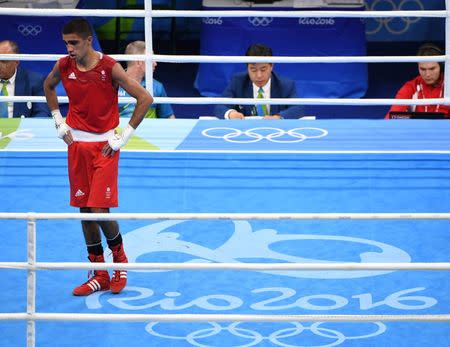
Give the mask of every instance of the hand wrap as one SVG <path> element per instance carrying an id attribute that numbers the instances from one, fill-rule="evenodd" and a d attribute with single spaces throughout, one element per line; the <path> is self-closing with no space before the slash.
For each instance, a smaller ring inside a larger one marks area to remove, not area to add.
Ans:
<path id="1" fill-rule="evenodd" d="M 61 139 L 65 138 L 64 137 L 71 129 L 65 122 L 59 110 L 60 109 L 56 109 L 51 111 L 51 114 L 55 122 L 55 126 L 57 130 L 57 136 Z"/>
<path id="2" fill-rule="evenodd" d="M 109 145 L 114 151 L 118 151 L 121 147 L 125 146 L 128 141 L 132 136 L 135 130 L 132 126 L 128 124 L 127 126 L 121 134 L 115 134 L 110 138 L 108 140 Z"/>

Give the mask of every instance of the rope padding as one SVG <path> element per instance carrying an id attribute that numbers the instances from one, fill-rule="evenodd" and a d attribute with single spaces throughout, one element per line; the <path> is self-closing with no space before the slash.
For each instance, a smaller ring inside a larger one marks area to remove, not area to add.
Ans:
<path id="1" fill-rule="evenodd" d="M 95 270 L 112 269 L 117 270 L 121 269 L 126 270 L 164 270 L 168 271 L 175 270 L 231 270 L 254 271 L 291 271 L 296 270 L 319 271 L 350 271 L 401 270 L 428 271 L 432 270 L 439 271 L 446 271 L 450 270 L 450 262 L 432 263 L 423 262 L 419 263 L 92 263 L 70 262 L 37 262 L 33 265 L 23 262 L 0 262 L 0 269 L 29 270 L 67 270 L 80 269 Z"/>
<path id="2" fill-rule="evenodd" d="M 28 315 L 20 313 L 0 313 L 0 320 L 24 320 L 47 321 L 69 321 L 124 322 L 148 322 L 152 321 L 163 322 L 205 322 L 209 321 L 218 322 L 291 322 L 295 321 L 300 322 L 311 322 L 315 321 L 326 322 L 373 322 L 377 321 L 394 322 L 450 322 L 450 314 L 420 315 L 318 315 L 263 315 L 241 314 L 91 314 L 69 313 L 37 313 Z"/>
<path id="3" fill-rule="evenodd" d="M 247 105 L 263 104 L 282 105 L 342 105 L 365 106 L 392 105 L 431 105 L 446 104 L 450 105 L 450 97 L 446 98 L 416 99 L 385 99 L 331 98 L 279 98 L 263 99 L 241 98 L 207 97 L 154 97 L 154 103 L 158 104 L 170 103 L 175 104 L 225 104 L 232 105 L 236 104 Z M 0 96 L 0 102 L 46 102 L 45 96 Z M 119 97 L 119 103 L 135 103 L 136 99 L 129 97 Z M 69 103 L 68 97 L 64 96 L 59 96 L 57 100 L 61 103 Z"/>
<path id="4" fill-rule="evenodd" d="M 294 56 L 282 56 L 252 57 L 246 56 L 194 55 L 158 55 L 160 54 L 149 55 L 135 54 L 137 55 L 121 54 L 109 55 L 117 61 L 143 61 L 147 59 L 158 62 L 169 63 L 392 63 L 402 63 L 409 62 L 413 63 L 422 62 L 445 62 L 446 55 L 432 56 L 304 56 L 300 57 Z M 0 54 L 0 60 L 44 61 L 55 61 L 66 56 L 65 54 L 24 54 Z"/>
<path id="5" fill-rule="evenodd" d="M 0 212 L 0 219 L 27 220 L 121 220 L 252 220 L 351 220 L 450 220 L 450 213 L 40 213 L 30 212 L 26 213 L 4 212 Z"/>
<path id="6" fill-rule="evenodd" d="M 96 9 L 54 9 L 22 8 L 0 8 L 0 15 L 33 16 L 58 17 L 65 16 L 88 17 L 125 17 L 136 18 L 148 16 L 155 18 L 187 17 L 191 18 L 218 17 L 266 17 L 270 13 L 270 17 L 285 18 L 326 18 L 330 17 L 339 18 L 396 18 L 407 17 L 422 18 L 426 17 L 431 18 L 443 18 L 447 17 L 447 11 L 443 10 L 386 11 L 345 11 L 341 10 L 329 11 L 301 11 L 295 10 L 291 11 L 275 10 L 270 11 L 252 10 L 230 10 L 226 11 L 214 10 L 128 10 L 118 9 L 114 10 Z"/>

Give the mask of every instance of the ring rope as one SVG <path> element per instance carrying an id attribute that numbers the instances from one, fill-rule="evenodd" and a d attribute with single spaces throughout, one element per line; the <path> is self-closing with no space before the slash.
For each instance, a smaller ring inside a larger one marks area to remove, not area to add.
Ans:
<path id="1" fill-rule="evenodd" d="M 256 220 L 450 220 L 450 213 L 38 213 L 32 212 L 24 213 L 0 212 L 0 219 L 21 220 L 35 221 L 36 220 L 141 220 L 183 220 L 187 219 L 192 220 L 247 220 L 251 219 Z"/>
<path id="2" fill-rule="evenodd" d="M 339 18 L 373 18 L 404 17 L 413 17 L 444 18 L 450 15 L 444 10 L 420 10 L 398 11 L 344 11 L 340 10 L 330 11 L 278 11 L 274 10 L 269 12 L 271 17 L 278 18 L 282 17 L 289 18 L 326 18 L 330 17 Z M 195 17 L 199 18 L 206 17 L 268 17 L 268 11 L 246 10 L 229 10 L 227 11 L 213 10 L 154 10 L 149 12 L 154 17 Z"/>
<path id="3" fill-rule="evenodd" d="M 92 270 L 102 270 L 106 269 L 121 270 L 163 270 L 167 271 L 178 270 L 231 270 L 254 271 L 292 271 L 296 270 L 319 271 L 363 271 L 378 271 L 385 270 L 393 271 L 397 270 L 420 271 L 450 271 L 450 262 L 430 263 L 425 262 L 409 263 L 143 263 L 92 263 L 70 262 L 59 263 L 55 262 L 37 262 L 33 265 L 23 262 L 0 262 L 0 269 L 27 270 L 79 270 L 83 269 Z"/>
<path id="4" fill-rule="evenodd" d="M 446 55 L 432 56 L 310 56 L 306 57 L 284 56 L 251 57 L 247 56 L 223 56 L 215 55 L 211 56 L 197 55 L 161 55 L 157 54 L 149 55 L 138 55 L 116 54 L 110 56 L 116 60 L 121 61 L 143 61 L 148 59 L 156 62 L 171 63 L 256 63 L 325 63 L 402 63 L 409 62 L 413 63 L 422 62 L 445 62 Z M 66 56 L 63 54 L 0 54 L 0 60 L 46 61 L 55 61 Z"/>
<path id="5" fill-rule="evenodd" d="M 396 322 L 450 322 L 450 314 L 418 315 L 349 315 L 268 315 L 242 314 L 104 314 L 40 313 L 27 314 L 19 313 L 0 313 L 0 320 L 22 320 L 45 321 L 94 321 L 99 322 L 108 321 L 119 322 L 123 321 L 132 322 L 147 322 L 151 321 L 164 322 L 203 322 L 207 321 L 220 322 L 290 322 L 294 321 L 301 322 L 309 322 L 313 321 L 328 322 L 371 322 L 375 321 Z"/>
<path id="6" fill-rule="evenodd" d="M 256 150 L 195 150 L 197 149 L 181 150 L 176 149 L 172 150 L 158 149 L 159 150 L 138 149 L 132 149 L 122 148 L 120 152 L 147 153 L 151 152 L 162 153 L 190 153 L 213 154 L 294 154 L 337 154 L 341 155 L 352 154 L 350 155 L 359 154 L 433 154 L 446 155 L 450 154 L 450 150 L 316 150 Z M 29 153 L 51 152 L 54 153 L 66 153 L 67 149 L 60 148 L 58 149 L 54 148 L 42 149 L 22 149 L 16 148 L 14 149 L 0 149 L 0 152 L 22 153 L 20 152 Z"/>
<path id="7" fill-rule="evenodd" d="M 264 99 L 238 98 L 194 97 L 154 97 L 154 104 L 166 103 L 179 104 L 237 104 L 248 105 L 265 104 L 269 103 L 273 105 L 352 105 L 356 106 L 395 105 L 425 105 L 450 104 L 450 97 L 425 99 L 363 99 L 347 98 L 349 99 L 333 98 L 326 99 L 320 98 L 278 98 Z M 0 96 L 0 102 L 12 101 L 13 102 L 46 102 L 45 96 Z M 129 97 L 119 97 L 119 102 L 136 103 L 136 99 Z M 68 97 L 59 96 L 57 100 L 61 103 L 68 103 Z"/>
<path id="8" fill-rule="evenodd" d="M 153 100 L 155 104 L 167 103 L 178 104 L 232 104 L 237 103 L 245 105 L 263 104 L 282 105 L 355 105 L 359 106 L 378 105 L 419 105 L 450 104 L 450 98 L 420 99 L 373 99 L 329 98 L 325 99 L 321 98 L 274 98 L 257 100 L 245 98 L 177 97 L 158 97 Z M 229 57 L 225 56 L 184 56 L 162 55 L 153 55 L 155 61 L 162 62 L 235 62 L 263 61 L 267 60 L 272 62 L 297 63 L 315 62 L 324 63 L 332 63 L 334 59 L 338 62 L 346 63 L 357 62 L 418 62 L 437 61 L 441 62 L 445 61 L 445 56 L 427 57 L 416 57 L 412 56 L 396 57 L 363 57 L 359 56 L 349 57 L 266 57 L 249 57 L 233 56 Z M 51 61 L 56 60 L 64 56 L 60 54 L 0 54 L 0 60 L 28 60 Z M 46 102 L 46 98 L 42 96 L 0 96 L 0 102 Z M 114 55 L 114 58 L 119 58 L 125 60 L 144 60 L 152 56 L 140 55 Z M 120 97 L 119 102 L 135 103 L 136 99 L 129 97 Z M 58 101 L 64 103 L 68 103 L 68 97 L 58 97 Z"/>
<path id="9" fill-rule="evenodd" d="M 434 56 L 360 56 L 319 56 L 299 57 L 275 56 L 271 57 L 227 56 L 175 55 L 161 55 L 155 54 L 151 59 L 157 62 L 176 63 L 220 63 L 224 62 L 233 63 L 306 63 L 383 63 L 387 62 L 400 63 L 410 62 L 414 63 L 421 62 L 445 62 L 446 55 Z M 147 56 L 141 55 L 136 59 L 131 55 L 110 55 L 121 61 L 123 57 L 128 59 L 133 57 L 133 60 L 145 60 Z"/>
<path id="10" fill-rule="evenodd" d="M 0 8 L 0 15 L 36 16 L 57 17 L 64 16 L 107 17 L 146 17 L 147 15 L 154 18 L 177 17 L 201 18 L 204 17 L 266 17 L 269 11 L 253 10 L 230 10 L 226 11 L 214 10 L 131 10 L 77 9 L 52 9 L 50 12 L 48 9 L 28 8 Z M 450 16 L 445 10 L 423 10 L 401 11 L 344 11 L 340 10 L 330 11 L 270 11 L 270 17 L 287 18 L 322 18 L 326 17 L 343 18 L 368 18 L 413 17 L 444 18 Z"/>
<path id="11" fill-rule="evenodd" d="M 326 155 L 333 154 L 345 155 L 374 154 L 431 154 L 446 155 L 450 154 L 450 150 L 213 150 L 215 149 L 207 150 L 189 149 L 185 150 L 171 149 L 159 149 L 155 150 L 143 149 L 127 149 L 126 147 L 121 149 L 122 152 L 145 153 L 154 152 L 159 154 L 164 153 L 185 153 L 208 154 L 287 154 L 322 154 Z M 27 149 L 15 148 L 13 149 L 0 149 L 0 152 L 22 153 L 39 153 L 43 152 L 48 153 L 50 152 L 55 153 L 66 153 L 68 149 L 58 148 Z"/>

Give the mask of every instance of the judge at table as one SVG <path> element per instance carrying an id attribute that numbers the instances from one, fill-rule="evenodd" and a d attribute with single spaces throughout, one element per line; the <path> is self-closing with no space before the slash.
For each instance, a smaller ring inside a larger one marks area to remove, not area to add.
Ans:
<path id="1" fill-rule="evenodd" d="M 232 98 L 253 98 L 257 99 L 280 98 L 298 98 L 294 81 L 277 75 L 273 70 L 273 63 L 247 63 L 247 71 L 235 74 L 222 94 L 223 97 Z M 214 112 L 217 117 L 228 119 L 243 119 L 251 116 L 253 117 L 258 116 L 264 119 L 276 119 L 291 118 L 296 119 L 302 116 L 303 111 L 301 106 L 292 105 L 271 105 L 269 103 L 257 105 L 217 105 Z M 245 56 L 273 56 L 271 48 L 261 44 L 254 44 L 249 47 Z"/>

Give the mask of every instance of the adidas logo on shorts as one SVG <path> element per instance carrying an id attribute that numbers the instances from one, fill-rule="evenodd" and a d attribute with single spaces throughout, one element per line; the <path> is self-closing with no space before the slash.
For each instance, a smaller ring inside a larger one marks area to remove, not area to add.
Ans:
<path id="1" fill-rule="evenodd" d="M 80 197 L 85 195 L 84 191 L 83 193 L 79 188 L 75 194 L 75 197 Z"/>

